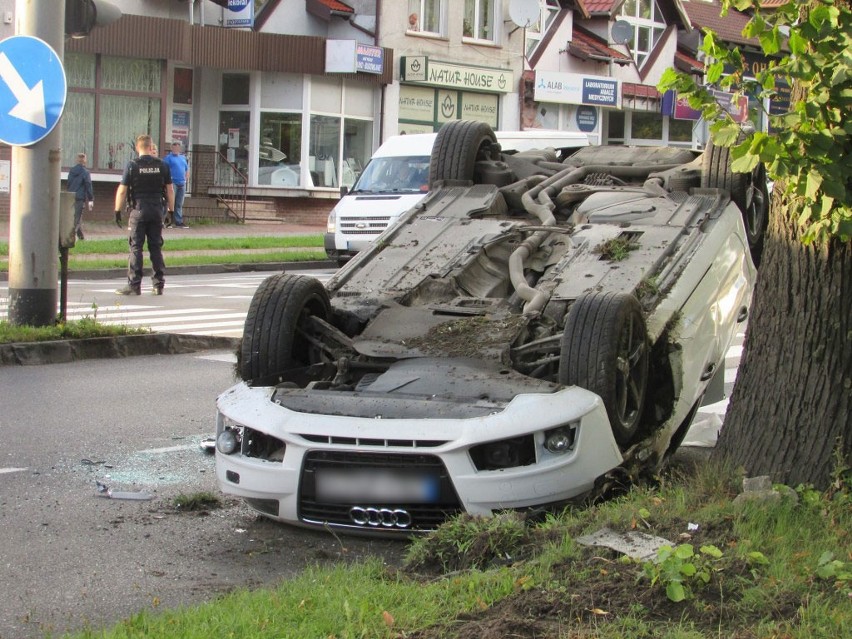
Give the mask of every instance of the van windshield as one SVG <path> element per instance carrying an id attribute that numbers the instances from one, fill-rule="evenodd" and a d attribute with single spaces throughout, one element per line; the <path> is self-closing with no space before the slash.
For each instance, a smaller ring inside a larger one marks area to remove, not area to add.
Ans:
<path id="1" fill-rule="evenodd" d="M 351 193 L 424 193 L 428 191 L 430 156 L 411 156 L 409 157 L 385 157 L 373 158 L 352 188 Z"/>

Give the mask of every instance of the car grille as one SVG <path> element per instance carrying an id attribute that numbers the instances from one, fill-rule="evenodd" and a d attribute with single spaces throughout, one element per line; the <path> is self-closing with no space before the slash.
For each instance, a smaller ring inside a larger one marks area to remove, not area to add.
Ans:
<path id="1" fill-rule="evenodd" d="M 341 217 L 338 222 L 341 233 L 348 235 L 375 235 L 381 233 L 388 225 L 390 221 L 390 216 L 383 216 L 379 217 L 371 217 L 355 218 Z"/>
<path id="2" fill-rule="evenodd" d="M 305 457 L 299 495 L 299 519 L 305 523 L 393 534 L 407 534 L 433 530 L 449 517 L 462 511 L 459 500 L 443 462 L 437 456 L 429 455 L 350 452 L 346 451 L 310 451 Z M 433 503 L 406 503 L 402 504 L 358 503 L 357 507 L 374 511 L 405 511 L 411 518 L 411 524 L 404 527 L 383 525 L 373 526 L 354 523 L 350 516 L 350 511 L 353 507 L 352 503 L 331 503 L 318 501 L 315 483 L 315 472 L 322 469 L 331 469 L 421 472 L 438 477 L 438 497 Z"/>

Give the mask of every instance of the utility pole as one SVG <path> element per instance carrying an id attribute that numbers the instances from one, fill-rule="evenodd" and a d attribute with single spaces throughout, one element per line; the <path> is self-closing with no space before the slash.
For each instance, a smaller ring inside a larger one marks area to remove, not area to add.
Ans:
<path id="1" fill-rule="evenodd" d="M 12 151 L 12 169 L 9 256 L 9 321 L 15 325 L 49 326 L 55 323 L 57 311 L 57 288 L 61 151 L 61 122 L 47 136 L 29 147 L 13 146 Z M 61 60 L 64 49 L 65 3 L 56 1 L 16 0 L 17 35 L 28 35 L 41 39 L 56 51 Z"/>

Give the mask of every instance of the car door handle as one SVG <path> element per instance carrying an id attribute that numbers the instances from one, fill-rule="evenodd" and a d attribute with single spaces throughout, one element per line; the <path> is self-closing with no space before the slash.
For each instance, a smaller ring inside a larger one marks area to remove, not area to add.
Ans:
<path id="1" fill-rule="evenodd" d="M 705 381 L 710 380 L 713 376 L 716 369 L 716 365 L 711 363 L 705 369 L 700 378 L 701 381 Z"/>
<path id="2" fill-rule="evenodd" d="M 739 312 L 738 316 L 737 317 L 737 323 L 741 323 L 743 322 L 748 318 L 749 312 L 747 307 L 742 307 Z"/>

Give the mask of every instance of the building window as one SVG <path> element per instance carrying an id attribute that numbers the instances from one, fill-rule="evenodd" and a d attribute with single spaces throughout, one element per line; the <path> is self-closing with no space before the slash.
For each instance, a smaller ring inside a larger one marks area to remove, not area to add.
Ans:
<path id="1" fill-rule="evenodd" d="M 693 126 L 696 121 L 688 120 L 682 120 L 669 117 L 668 120 L 669 129 L 668 138 L 670 142 L 681 142 L 688 143 L 691 145 L 693 137 Z"/>
<path id="2" fill-rule="evenodd" d="M 359 177 L 372 154 L 372 121 L 351 119 L 346 119 L 344 123 L 343 138 L 343 151 L 341 185 L 351 187 Z"/>
<path id="3" fill-rule="evenodd" d="M 558 14 L 560 10 L 560 6 L 558 0 L 539 0 L 540 8 L 540 13 L 539 20 L 531 24 L 526 27 L 526 55 L 529 56 L 538 48 L 547 31 Z"/>
<path id="4" fill-rule="evenodd" d="M 76 153 L 84 152 L 89 155 L 90 166 L 97 171 L 123 171 L 128 161 L 135 156 L 134 140 L 138 134 L 150 134 L 155 141 L 160 141 L 165 89 L 162 61 L 67 53 L 64 62 L 68 83 L 68 97 L 63 117 L 62 148 L 62 166 L 67 167 L 74 165 Z"/>
<path id="5" fill-rule="evenodd" d="M 302 117 L 301 113 L 279 113 L 263 112 L 260 117 L 259 164 L 257 181 L 259 185 L 268 185 L 280 187 L 298 187 L 301 183 L 301 161 Z"/>
<path id="6" fill-rule="evenodd" d="M 663 140 L 663 117 L 660 113 L 635 111 L 637 112 L 631 112 L 631 127 L 630 136 L 633 143 L 637 140 L 660 142 Z"/>
<path id="7" fill-rule="evenodd" d="M 219 114 L 219 140 L 218 149 L 220 154 L 227 159 L 227 164 L 217 163 L 216 185 L 223 185 L 232 184 L 236 178 L 233 174 L 233 166 L 244 176 L 248 176 L 248 155 L 250 124 L 250 114 L 249 110 L 235 111 L 222 110 Z"/>
<path id="8" fill-rule="evenodd" d="M 493 0 L 465 0 L 464 16 L 463 21 L 463 37 L 491 42 L 495 42 L 495 21 L 494 12 L 495 4 Z"/>
<path id="9" fill-rule="evenodd" d="M 250 78 L 249 74 L 225 73 L 222 76 L 222 96 L 221 103 L 224 105 L 248 105 L 250 92 Z"/>
<path id="10" fill-rule="evenodd" d="M 407 30 L 411 32 L 420 32 L 435 35 L 444 35 L 443 29 L 444 19 L 444 10 L 445 0 L 408 0 L 408 7 Z"/>
<path id="11" fill-rule="evenodd" d="M 340 155 L 340 140 L 341 118 L 337 117 L 318 115 L 311 115 L 310 122 L 309 169 L 312 185 L 316 187 L 338 187 L 336 162 Z"/>
<path id="12" fill-rule="evenodd" d="M 623 5 L 620 14 L 623 19 L 631 24 L 633 28 L 633 33 L 628 43 L 637 65 L 641 68 L 659 41 L 666 29 L 666 23 L 656 0 L 626 0 Z"/>

